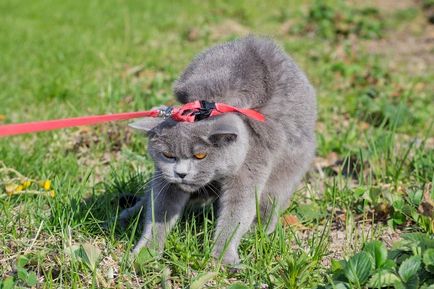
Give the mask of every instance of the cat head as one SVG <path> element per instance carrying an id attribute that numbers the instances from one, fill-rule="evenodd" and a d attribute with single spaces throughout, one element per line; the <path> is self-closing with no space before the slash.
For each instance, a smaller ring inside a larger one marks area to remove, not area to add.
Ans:
<path id="1" fill-rule="evenodd" d="M 235 174 L 244 162 L 248 148 L 248 140 L 247 129 L 241 118 L 234 113 L 229 113 L 193 123 L 177 122 L 171 119 L 148 118 L 135 122 L 129 126 L 146 133 L 149 138 L 148 151 L 165 180 L 179 186 L 183 191 L 194 192 L 212 181 Z"/>

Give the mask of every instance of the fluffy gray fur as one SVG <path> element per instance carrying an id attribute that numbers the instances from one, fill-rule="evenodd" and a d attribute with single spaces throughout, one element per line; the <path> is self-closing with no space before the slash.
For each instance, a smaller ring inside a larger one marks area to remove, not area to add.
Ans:
<path id="1" fill-rule="evenodd" d="M 268 234 L 274 231 L 280 212 L 288 207 L 290 196 L 307 170 L 314 156 L 315 146 L 314 130 L 316 118 L 316 103 L 314 90 L 305 75 L 293 61 L 269 39 L 251 36 L 212 47 L 198 55 L 186 69 L 174 85 L 174 93 L 181 103 L 203 100 L 225 103 L 242 108 L 253 108 L 265 115 L 266 121 L 260 122 L 236 113 L 228 113 L 193 123 L 176 122 L 170 119 L 143 119 L 131 125 L 147 133 L 149 139 L 148 150 L 155 163 L 155 174 L 144 201 L 122 213 L 120 218 L 125 219 L 145 204 L 144 231 L 133 252 L 137 253 L 143 246 L 155 246 L 162 250 L 167 235 L 188 204 L 197 200 L 201 202 L 211 198 L 218 203 L 218 214 L 213 251 L 214 258 L 220 258 L 225 265 L 239 263 L 238 247 L 242 237 L 256 221 L 256 194 L 258 195 L 262 222 L 266 223 Z M 202 160 L 195 159 L 193 155 L 200 152 L 208 155 Z M 162 152 L 170 152 L 176 158 L 166 158 Z"/>

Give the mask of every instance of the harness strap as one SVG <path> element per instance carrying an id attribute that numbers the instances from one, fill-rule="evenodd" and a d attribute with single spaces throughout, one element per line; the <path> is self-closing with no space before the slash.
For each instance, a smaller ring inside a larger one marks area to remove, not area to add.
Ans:
<path id="1" fill-rule="evenodd" d="M 196 101 L 177 107 L 170 107 L 163 109 L 157 109 L 148 111 L 120 113 L 115 114 L 90 116 L 52 120 L 4 125 L 0 125 L 0 137 L 36 132 L 52 130 L 77 126 L 92 125 L 106 122 L 124 120 L 143 117 L 170 117 L 176 121 L 185 122 L 193 122 L 202 120 L 212 116 L 216 116 L 224 113 L 233 112 L 237 112 L 261 122 L 265 121 L 264 115 L 252 109 L 243 109 L 235 107 L 222 103 L 217 103 L 205 101 Z"/>

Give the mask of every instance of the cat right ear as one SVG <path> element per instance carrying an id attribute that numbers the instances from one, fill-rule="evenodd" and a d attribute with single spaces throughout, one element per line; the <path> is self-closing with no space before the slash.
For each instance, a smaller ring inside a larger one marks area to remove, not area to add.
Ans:
<path id="1" fill-rule="evenodd" d="M 140 119 L 128 124 L 128 126 L 132 128 L 146 133 L 147 134 L 154 128 L 164 121 L 164 119 L 162 118 L 142 118 L 144 119 Z"/>

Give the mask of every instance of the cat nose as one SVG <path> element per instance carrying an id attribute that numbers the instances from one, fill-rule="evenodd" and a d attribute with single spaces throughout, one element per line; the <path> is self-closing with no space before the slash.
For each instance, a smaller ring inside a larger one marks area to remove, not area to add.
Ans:
<path id="1" fill-rule="evenodd" d="M 188 174 L 185 173 L 177 173 L 178 176 L 182 179 Z"/>

